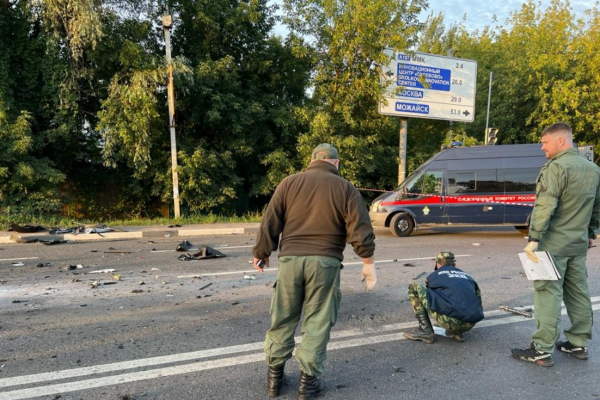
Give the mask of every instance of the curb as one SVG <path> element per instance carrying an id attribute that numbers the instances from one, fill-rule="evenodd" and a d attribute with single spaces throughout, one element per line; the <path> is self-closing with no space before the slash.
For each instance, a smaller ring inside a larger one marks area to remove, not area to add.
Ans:
<path id="1" fill-rule="evenodd" d="M 247 234 L 252 234 L 258 231 L 259 224 L 257 223 L 251 226 L 239 227 L 214 227 L 196 228 L 174 229 L 157 229 L 149 228 L 128 232 L 108 232 L 100 234 L 72 234 L 54 235 L 35 233 L 13 233 L 9 236 L 5 235 L 0 236 L 0 244 L 9 244 L 22 243 L 28 240 L 34 240 L 34 239 L 51 241 L 54 240 L 65 240 L 75 242 L 85 242 L 101 240 L 117 240 L 158 237 L 180 237 L 201 236 Z"/>

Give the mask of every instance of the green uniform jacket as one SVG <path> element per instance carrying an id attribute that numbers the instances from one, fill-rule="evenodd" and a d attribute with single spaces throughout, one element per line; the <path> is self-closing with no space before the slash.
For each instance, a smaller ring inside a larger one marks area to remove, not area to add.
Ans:
<path id="1" fill-rule="evenodd" d="M 555 256 L 563 257 L 583 255 L 587 253 L 588 239 L 596 239 L 595 231 L 599 228 L 600 220 L 600 168 L 593 163 L 583 158 L 574 147 L 561 152 L 548 161 L 541 169 L 536 186 L 536 200 L 530 223 L 529 233 L 531 238 L 539 240 L 539 251 L 546 251 Z"/>
<path id="2" fill-rule="evenodd" d="M 255 257 L 261 259 L 267 257 L 280 246 L 279 257 L 288 256 L 328 256 L 343 260 L 343 252 L 347 242 L 352 245 L 355 253 L 362 258 L 373 257 L 375 246 L 375 237 L 367 208 L 358 190 L 348 181 L 340 177 L 336 167 L 325 161 L 315 161 L 310 164 L 305 171 L 285 178 L 276 189 L 262 219 L 253 253 Z"/>

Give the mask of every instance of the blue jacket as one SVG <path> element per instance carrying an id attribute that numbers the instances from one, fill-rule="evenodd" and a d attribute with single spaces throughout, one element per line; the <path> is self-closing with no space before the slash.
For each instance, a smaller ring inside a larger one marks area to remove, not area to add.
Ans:
<path id="1" fill-rule="evenodd" d="M 472 277 L 461 270 L 452 266 L 442 266 L 428 276 L 426 281 L 427 287 L 427 298 L 430 309 L 439 313 L 445 315 L 458 319 L 465 322 L 474 323 L 481 321 L 484 317 L 479 287 Z"/>

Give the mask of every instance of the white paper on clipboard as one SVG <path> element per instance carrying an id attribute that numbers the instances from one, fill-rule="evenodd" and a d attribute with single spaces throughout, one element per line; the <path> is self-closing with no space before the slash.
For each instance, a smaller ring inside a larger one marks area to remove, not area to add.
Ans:
<path id="1" fill-rule="evenodd" d="M 534 253 L 539 257 L 539 262 L 535 263 L 527 257 L 526 253 L 518 253 L 519 257 L 528 280 L 558 280 L 561 278 L 551 257 L 546 251 L 538 251 Z"/>

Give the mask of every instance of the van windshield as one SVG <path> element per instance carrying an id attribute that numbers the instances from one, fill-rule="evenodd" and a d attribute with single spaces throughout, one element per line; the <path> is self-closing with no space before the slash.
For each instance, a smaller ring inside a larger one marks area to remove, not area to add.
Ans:
<path id="1" fill-rule="evenodd" d="M 423 171 L 418 173 L 406 180 L 404 185 L 400 185 L 399 189 L 401 198 L 416 198 L 422 195 L 441 195 L 442 191 L 443 171 Z"/>

